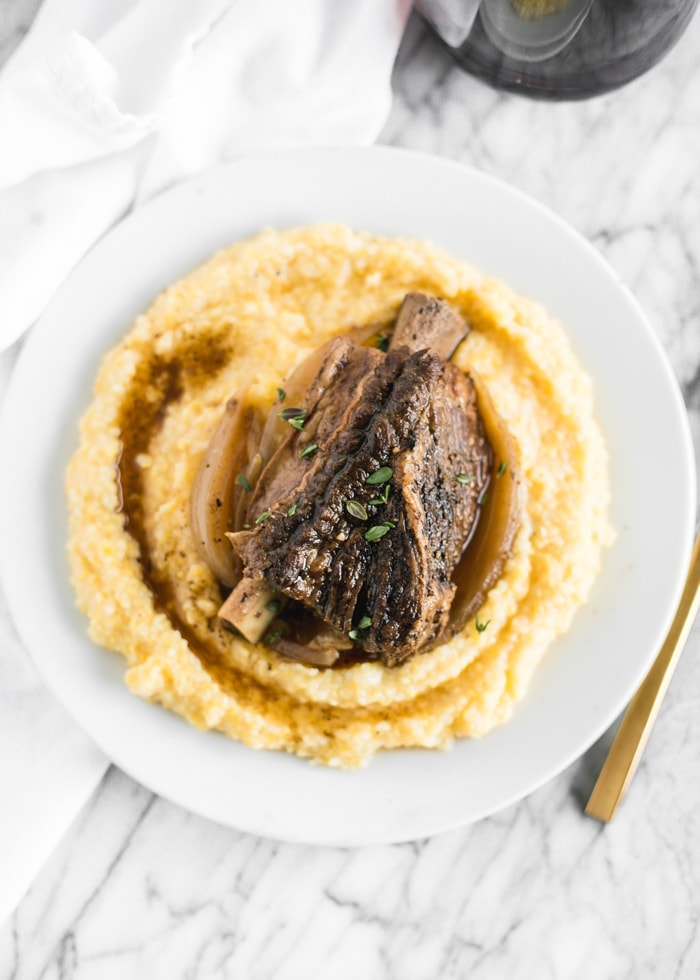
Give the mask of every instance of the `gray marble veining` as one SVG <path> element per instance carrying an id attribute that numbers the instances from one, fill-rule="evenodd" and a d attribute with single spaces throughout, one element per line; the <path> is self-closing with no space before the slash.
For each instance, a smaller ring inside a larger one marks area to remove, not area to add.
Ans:
<path id="1" fill-rule="evenodd" d="M 693 980 L 700 975 L 700 627 L 695 628 L 627 800 L 611 825 L 603 826 L 582 816 L 582 808 L 612 738 L 610 731 L 575 764 L 523 802 L 470 827 L 412 844 L 361 849 L 313 848 L 268 842 L 214 825 L 161 800 L 114 768 L 0 934 L 0 977 L 16 980 L 110 980 L 118 978 L 305 978 L 528 980 Z M 395 102 L 381 141 L 432 152 L 476 165 L 515 184 L 561 214 L 599 248 L 639 299 L 668 354 L 686 399 L 700 456 L 700 18 L 696 17 L 685 37 L 661 65 L 622 91 L 583 103 L 550 105 L 495 92 L 459 71 L 417 19 L 410 24 L 395 70 Z M 30 19 L 35 3 L 20 6 Z"/>

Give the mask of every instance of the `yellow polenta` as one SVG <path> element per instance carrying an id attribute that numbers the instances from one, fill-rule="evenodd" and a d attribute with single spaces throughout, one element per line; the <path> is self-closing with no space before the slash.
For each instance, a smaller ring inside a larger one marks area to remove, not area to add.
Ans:
<path id="1" fill-rule="evenodd" d="M 542 308 L 424 242 L 364 234 L 336 224 L 267 232 L 226 249 L 161 294 L 102 361 L 91 405 L 81 422 L 80 444 L 67 472 L 72 581 L 93 640 L 126 656 L 126 682 L 135 694 L 173 709 L 199 728 L 218 729 L 253 748 L 282 749 L 332 766 L 363 766 L 378 749 L 406 746 L 447 747 L 455 738 L 480 736 L 507 719 L 551 641 L 567 629 L 577 608 L 586 600 L 599 568 L 601 548 L 609 541 L 607 460 L 603 441 L 593 416 L 591 382 L 578 364 L 560 327 Z M 523 513 L 512 556 L 479 613 L 481 633 L 471 619 L 461 635 L 393 670 L 374 662 L 326 671 L 286 661 L 264 646 L 253 646 L 225 629 L 216 615 L 221 599 L 218 583 L 196 552 L 189 527 L 189 496 L 198 464 L 229 396 L 246 383 L 248 400 L 267 413 L 293 367 L 320 344 L 358 324 L 389 323 L 409 290 L 441 296 L 461 310 L 473 328 L 454 359 L 458 366 L 477 370 L 520 447 Z M 130 451 L 140 493 L 140 542 L 125 517 L 117 462 Z M 151 404 L 158 421 L 143 444 L 130 445 L 125 422 L 134 405 L 147 416 Z M 154 580 L 163 587 L 168 601 L 158 597 Z"/>

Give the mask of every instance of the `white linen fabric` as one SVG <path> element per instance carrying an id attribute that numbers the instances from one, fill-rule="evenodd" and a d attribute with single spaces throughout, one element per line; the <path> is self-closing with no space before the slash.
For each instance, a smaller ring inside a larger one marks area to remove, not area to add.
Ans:
<path id="1" fill-rule="evenodd" d="M 0 352 L 0 397 L 4 390 L 20 344 L 15 343 L 40 314 L 61 282 L 94 242 L 129 210 L 181 179 L 245 152 L 274 147 L 373 143 L 390 109 L 392 67 L 410 5 L 404 0 L 166 0 L 45 0 L 29 33 L 0 76 Z M 49 854 L 99 781 L 108 763 L 42 686 L 19 641 L 0 592 L 0 922 L 10 913 Z"/>

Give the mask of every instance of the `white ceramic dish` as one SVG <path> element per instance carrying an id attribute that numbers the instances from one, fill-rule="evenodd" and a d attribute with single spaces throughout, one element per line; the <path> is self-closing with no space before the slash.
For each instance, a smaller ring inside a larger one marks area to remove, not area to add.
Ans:
<path id="1" fill-rule="evenodd" d="M 695 512 L 693 449 L 683 402 L 659 343 L 631 295 L 592 247 L 552 213 L 505 184 L 463 166 L 430 157 L 386 148 L 300 151 L 247 158 L 181 185 L 129 217 L 95 247 L 64 285 L 28 339 L 14 373 L 0 424 L 0 509 L 1 571 L 11 610 L 19 630 L 49 688 L 112 760 L 144 785 L 191 810 L 241 830 L 291 841 L 351 845 L 416 839 L 482 818 L 527 795 L 578 757 L 617 716 L 647 670 L 670 623 L 689 557 Z M 287 227 L 321 220 L 341 221 L 370 231 L 428 239 L 543 303 L 565 323 L 578 355 L 595 380 L 598 413 L 612 457 L 613 517 L 618 533 L 588 605 L 578 614 L 570 633 L 553 646 L 511 721 L 482 740 L 461 742 L 447 753 L 414 750 L 383 753 L 359 773 L 328 770 L 283 754 L 252 751 L 217 734 L 198 732 L 176 716 L 131 696 L 122 680 L 123 658 L 94 646 L 86 637 L 86 622 L 76 610 L 66 574 L 63 471 L 77 440 L 76 422 L 88 402 L 99 359 L 160 290 L 223 246 L 268 226 Z M 653 465 L 649 447 L 663 454 L 663 465 Z"/>

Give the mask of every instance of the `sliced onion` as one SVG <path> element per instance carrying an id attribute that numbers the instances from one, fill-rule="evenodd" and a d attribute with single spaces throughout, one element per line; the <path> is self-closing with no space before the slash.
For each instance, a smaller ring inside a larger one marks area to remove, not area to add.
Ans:
<path id="1" fill-rule="evenodd" d="M 273 648 L 280 656 L 309 666 L 330 667 L 336 663 L 340 655 L 338 649 L 331 647 L 325 647 L 316 649 L 282 637 L 274 644 Z"/>
<path id="2" fill-rule="evenodd" d="M 361 326 L 351 328 L 343 335 L 360 346 L 372 347 L 378 348 L 377 338 L 381 336 L 389 340 L 394 329 L 394 320 L 387 323 L 372 323 Z"/>
<path id="3" fill-rule="evenodd" d="M 225 585 L 231 587 L 240 579 L 242 571 L 240 562 L 226 537 L 226 532 L 231 530 L 237 493 L 244 491 L 236 478 L 248 470 L 248 437 L 257 424 L 257 415 L 253 408 L 244 404 L 244 392 L 241 391 L 227 403 L 224 414 L 214 433 L 201 461 L 193 486 L 190 507 L 192 533 L 198 550 L 217 578 Z"/>
<path id="4" fill-rule="evenodd" d="M 246 490 L 244 485 L 237 479 L 232 498 L 232 520 L 231 525 L 237 533 L 246 525 L 248 507 L 251 500 L 251 492 L 255 490 L 262 468 L 262 456 L 257 452 L 252 455 L 251 461 L 245 471 L 244 476 L 251 491 Z"/>
<path id="5" fill-rule="evenodd" d="M 475 614 L 484 602 L 489 591 L 501 576 L 506 561 L 510 555 L 520 520 L 520 491 L 519 454 L 516 441 L 495 409 L 483 381 L 470 369 L 469 373 L 475 385 L 479 411 L 486 433 L 494 454 L 494 462 L 486 500 L 480 508 L 478 521 L 452 577 L 458 588 L 450 610 L 449 624 L 452 632 L 460 630 L 468 619 Z"/>
<path id="6" fill-rule="evenodd" d="M 326 667 L 332 666 L 339 660 L 341 651 L 352 649 L 354 645 L 350 638 L 340 633 L 328 624 L 308 615 L 295 623 L 297 629 L 294 641 L 284 636 L 274 643 L 273 649 L 284 657 L 307 665 Z"/>
<path id="7" fill-rule="evenodd" d="M 289 424 L 279 417 L 284 408 L 302 407 L 308 390 L 317 375 L 325 357 L 327 344 L 313 352 L 301 362 L 284 383 L 285 396 L 284 403 L 276 402 L 272 407 L 269 413 L 259 441 L 258 451 L 264 467 L 290 433 Z"/>
<path id="8" fill-rule="evenodd" d="M 316 620 L 314 624 L 317 628 L 313 635 L 305 641 L 307 646 L 311 649 L 320 651 L 325 649 L 344 650 L 349 650 L 353 648 L 354 644 L 350 638 L 340 633 L 329 624 Z"/>

